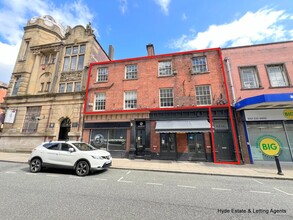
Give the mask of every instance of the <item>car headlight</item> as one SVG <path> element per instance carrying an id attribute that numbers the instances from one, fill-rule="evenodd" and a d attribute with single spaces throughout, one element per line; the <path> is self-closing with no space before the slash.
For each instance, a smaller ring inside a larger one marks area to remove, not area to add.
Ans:
<path id="1" fill-rule="evenodd" d="M 96 159 L 102 160 L 103 158 L 100 156 L 94 156 L 92 155 L 93 158 Z"/>

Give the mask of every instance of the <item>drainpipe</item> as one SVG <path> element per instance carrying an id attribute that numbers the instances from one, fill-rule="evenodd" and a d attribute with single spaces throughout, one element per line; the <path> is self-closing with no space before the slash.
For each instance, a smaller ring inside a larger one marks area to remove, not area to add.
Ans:
<path id="1" fill-rule="evenodd" d="M 235 95 L 234 86 L 232 78 L 231 70 L 230 66 L 230 62 L 228 57 L 225 57 L 224 60 L 226 64 L 228 74 L 229 78 L 230 84 L 232 95 L 233 100 L 232 101 L 232 106 L 236 105 L 235 104 L 235 99 L 236 101 Z"/>

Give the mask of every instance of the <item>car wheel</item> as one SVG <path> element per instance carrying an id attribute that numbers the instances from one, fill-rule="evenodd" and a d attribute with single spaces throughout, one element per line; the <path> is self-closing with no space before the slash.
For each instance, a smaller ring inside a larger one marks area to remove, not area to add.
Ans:
<path id="1" fill-rule="evenodd" d="M 90 170 L 89 164 L 85 161 L 79 161 L 76 166 L 75 170 L 77 175 L 80 176 L 84 176 L 88 175 L 88 174 Z"/>
<path id="2" fill-rule="evenodd" d="M 32 160 L 30 164 L 30 170 L 32 173 L 36 173 L 40 171 L 41 171 L 42 167 L 42 163 L 40 159 L 39 158 L 36 158 L 32 159 Z"/>

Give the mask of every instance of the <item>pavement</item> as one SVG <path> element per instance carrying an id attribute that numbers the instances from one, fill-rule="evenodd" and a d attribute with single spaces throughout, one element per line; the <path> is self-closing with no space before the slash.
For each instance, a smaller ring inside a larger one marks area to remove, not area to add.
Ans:
<path id="1" fill-rule="evenodd" d="M 277 167 L 275 162 L 261 162 L 253 164 L 232 165 L 228 164 L 215 164 L 211 162 L 199 162 L 160 160 L 129 159 L 121 158 L 113 158 L 112 165 L 110 169 L 125 169 L 134 170 L 155 171 L 164 172 L 187 173 L 193 174 L 214 175 L 231 176 L 242 177 L 265 178 L 274 179 L 293 180 L 293 162 L 280 162 L 283 175 L 277 174 Z M 0 152 L 0 161 L 11 162 L 23 163 L 27 163 L 30 154 L 26 153 L 22 153 Z"/>

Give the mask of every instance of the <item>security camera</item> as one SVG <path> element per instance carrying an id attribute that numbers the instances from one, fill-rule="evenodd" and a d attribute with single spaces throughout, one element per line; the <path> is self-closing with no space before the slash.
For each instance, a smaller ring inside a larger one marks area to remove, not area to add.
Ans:
<path id="1" fill-rule="evenodd" d="M 36 117 L 36 120 L 41 120 L 41 118 L 40 117 Z"/>

